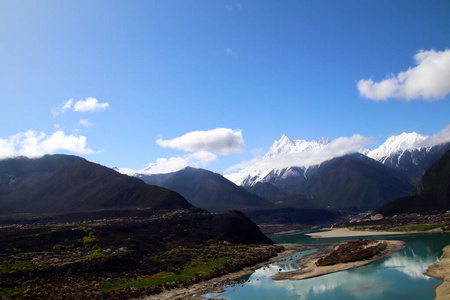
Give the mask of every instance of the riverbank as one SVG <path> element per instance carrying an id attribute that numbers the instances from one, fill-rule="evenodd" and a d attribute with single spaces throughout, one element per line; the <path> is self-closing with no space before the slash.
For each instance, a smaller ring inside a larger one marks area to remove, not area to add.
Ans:
<path id="1" fill-rule="evenodd" d="M 183 288 L 177 288 L 169 290 L 166 290 L 159 294 L 146 297 L 143 299 L 152 300 L 183 299 L 187 298 L 195 300 L 202 299 L 202 295 L 208 293 L 216 293 L 222 291 L 222 286 L 227 284 L 236 282 L 240 278 L 250 275 L 257 269 L 280 260 L 281 259 L 292 255 L 300 251 L 311 249 L 310 247 L 306 247 L 299 244 L 278 244 L 286 248 L 276 256 L 264 262 L 259 263 L 253 266 L 245 268 L 241 270 L 218 277 Z"/>
<path id="2" fill-rule="evenodd" d="M 435 300 L 444 300 L 450 299 L 450 245 L 444 248 L 442 256 L 440 257 L 440 261 L 428 267 L 427 272 L 426 270 L 425 275 L 438 279 L 443 280 L 443 281 L 435 290 Z"/>
<path id="3" fill-rule="evenodd" d="M 379 241 L 386 243 L 386 248 L 378 254 L 369 259 L 346 263 L 341 263 L 329 266 L 316 266 L 316 262 L 321 258 L 326 256 L 336 249 L 336 245 L 325 248 L 319 251 L 304 257 L 299 260 L 300 269 L 295 271 L 279 273 L 270 278 L 274 280 L 297 280 L 315 277 L 358 267 L 380 260 L 385 259 L 404 247 L 405 243 L 402 241 L 387 241 Z"/>
<path id="4" fill-rule="evenodd" d="M 415 232 L 381 231 L 354 230 L 350 230 L 347 228 L 337 228 L 333 229 L 328 229 L 323 231 L 306 234 L 304 234 L 313 238 L 332 238 L 351 237 L 370 236 L 393 235 L 401 235 L 415 233 Z"/>

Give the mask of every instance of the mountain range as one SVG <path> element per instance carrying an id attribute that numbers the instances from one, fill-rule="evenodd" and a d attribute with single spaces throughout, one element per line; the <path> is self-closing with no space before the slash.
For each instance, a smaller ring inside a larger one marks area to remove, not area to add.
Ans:
<path id="1" fill-rule="evenodd" d="M 326 208 L 337 210 L 341 209 L 352 210 L 368 210 L 373 209 L 391 200 L 408 193 L 414 188 L 403 176 L 396 171 L 381 164 L 359 153 L 354 153 L 326 161 L 319 165 L 310 167 L 301 175 L 299 171 L 297 176 L 294 168 L 289 169 L 290 176 L 282 177 L 273 176 L 269 183 L 280 189 L 290 195 L 296 195 L 300 199 L 304 198 L 317 207 Z M 295 202 L 288 205 L 297 206 Z"/>
<path id="2" fill-rule="evenodd" d="M 213 211 L 224 211 L 232 208 L 247 209 L 267 209 L 274 205 L 273 209 L 284 207 L 361 211 L 374 209 L 392 200 L 410 193 L 418 183 L 424 172 L 450 148 L 449 142 L 434 145 L 430 138 L 413 132 L 390 137 L 380 146 L 374 150 L 362 149 L 334 156 L 330 154 L 334 142 L 324 138 L 312 141 L 294 140 L 284 135 L 279 140 L 275 141 L 263 158 L 234 173 L 223 176 L 206 170 L 190 168 L 167 174 L 146 174 L 145 170 L 131 174 L 150 184 L 161 186 L 178 192 L 196 206 Z"/>
<path id="3" fill-rule="evenodd" d="M 107 167 L 86 160 L 80 157 L 67 155 L 46 155 L 42 157 L 33 159 L 22 157 L 0 160 L 0 223 L 4 224 L 57 222 L 61 223 L 113 219 L 151 220 L 152 226 L 145 229 L 147 233 L 144 237 L 136 233 L 137 228 L 141 228 L 143 223 L 130 222 L 127 226 L 134 227 L 126 232 L 128 241 L 131 237 L 145 239 L 149 236 L 163 235 L 162 239 L 171 239 L 176 232 L 183 239 L 205 242 L 209 239 L 234 243 L 272 243 L 247 216 L 236 210 L 214 215 L 195 207 L 178 193 L 162 187 L 146 184 L 140 179 L 121 174 Z M 118 227 L 123 228 L 124 224 Z"/>
<path id="4" fill-rule="evenodd" d="M 191 208 L 193 206 L 187 200 L 177 193 L 161 187 L 148 185 L 139 179 L 123 175 L 109 168 L 88 161 L 77 156 L 61 155 L 47 155 L 40 158 L 31 159 L 24 157 L 0 160 L 0 214 L 23 213 L 59 213 L 117 208 L 134 208 L 177 209 Z"/>
<path id="5" fill-rule="evenodd" d="M 379 213 L 385 216 L 407 213 L 419 213 L 424 214 L 436 212 L 444 213 L 450 209 L 450 151 L 447 151 L 443 156 L 438 159 L 425 173 L 417 187 L 414 191 L 407 196 L 396 199 L 382 206 L 374 211 L 374 214 Z"/>
<path id="6" fill-rule="evenodd" d="M 134 177 L 126 176 L 106 167 L 88 161 L 80 157 L 65 155 L 49 155 L 36 159 L 20 157 L 0 161 L 0 214 L 23 213 L 67 213 L 93 211 L 105 209 L 133 209 L 137 208 L 180 209 L 198 207 L 214 212 L 222 212 L 233 209 L 244 210 L 255 219 L 266 220 L 273 218 L 291 220 L 306 217 L 308 209 L 321 219 L 331 218 L 336 219 L 338 215 L 330 215 L 330 211 L 364 211 L 376 209 L 392 200 L 406 196 L 413 191 L 425 171 L 450 149 L 450 142 L 429 146 L 429 138 L 415 133 L 403 134 L 392 137 L 375 150 L 361 149 L 355 152 L 327 159 L 317 164 L 302 165 L 298 163 L 288 167 L 267 169 L 263 172 L 252 166 L 234 174 L 224 176 L 210 171 L 188 167 L 180 171 L 166 174 L 155 174 L 135 173 Z M 314 141 L 292 140 L 284 135 L 276 141 L 264 157 L 272 161 L 293 157 L 299 153 L 306 155 L 327 152 L 332 142 L 324 138 Z M 424 200 L 419 191 L 412 195 Z M 421 182 L 428 182 L 425 176 Z"/>
<path id="7" fill-rule="evenodd" d="M 387 166 L 397 170 L 407 177 L 412 184 L 417 185 L 425 171 L 445 153 L 450 147 L 450 142 L 429 146 L 421 146 L 427 141 L 427 137 L 416 133 L 402 133 L 402 135 L 390 137 L 386 142 L 376 149 L 371 151 L 367 152 L 367 156 L 376 160 Z"/>
<path id="8" fill-rule="evenodd" d="M 413 132 L 414 133 L 403 133 L 399 135 L 390 137 L 381 145 L 377 148 L 372 150 L 363 148 L 345 153 L 330 154 L 328 147 L 332 146 L 330 140 L 323 138 L 311 141 L 299 140 L 292 140 L 284 134 L 279 140 L 275 141 L 263 158 L 234 173 L 226 174 L 225 177 L 237 184 L 241 186 L 252 186 L 259 182 L 269 182 L 275 177 L 279 177 L 283 178 L 305 174 L 310 167 L 318 166 L 325 161 L 347 154 L 358 152 L 404 174 L 413 185 L 417 184 L 425 171 L 429 167 L 450 148 L 450 143 L 447 139 L 440 143 L 434 140 L 430 137 Z M 283 162 L 278 165 L 273 163 L 278 161 Z"/>

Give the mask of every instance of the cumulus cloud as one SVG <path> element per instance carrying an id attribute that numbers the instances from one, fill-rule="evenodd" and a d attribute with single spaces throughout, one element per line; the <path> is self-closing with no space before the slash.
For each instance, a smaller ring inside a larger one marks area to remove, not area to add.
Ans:
<path id="1" fill-rule="evenodd" d="M 390 98 L 399 98 L 409 100 L 419 99 L 432 100 L 442 99 L 450 93 L 450 48 L 443 51 L 427 50 L 429 51 L 420 50 L 414 57 L 416 65 L 405 71 L 401 72 L 396 76 L 392 76 L 380 82 L 375 82 L 371 79 L 362 79 L 357 84 L 360 95 L 366 98 L 378 101 L 382 100 L 386 100 Z"/>
<path id="2" fill-rule="evenodd" d="M 217 156 L 215 154 L 205 151 L 201 151 L 192 153 L 181 156 L 174 157 L 168 158 L 158 158 L 155 162 L 149 163 L 147 167 L 140 171 L 138 173 L 153 174 L 162 174 L 174 172 L 178 171 L 188 166 L 197 167 L 195 168 L 207 166 L 210 162 L 217 160 Z"/>
<path id="3" fill-rule="evenodd" d="M 90 123 L 87 119 L 81 119 L 79 122 L 80 125 L 85 127 L 89 127 L 93 125 L 94 124 Z"/>
<path id="4" fill-rule="evenodd" d="M 109 104 L 105 102 L 103 103 L 99 103 L 97 99 L 92 97 L 89 97 L 84 100 L 80 100 L 75 103 L 74 106 L 74 111 L 81 112 L 92 112 L 97 111 L 104 110 L 109 107 Z"/>
<path id="5" fill-rule="evenodd" d="M 195 131 L 187 133 L 185 135 L 169 140 L 165 140 L 161 138 L 156 141 L 157 144 L 164 148 L 169 148 L 181 150 L 189 152 L 194 152 L 205 151 L 217 154 L 226 155 L 242 152 L 245 145 L 241 130 L 234 130 L 227 128 L 217 128 L 217 129 L 206 131 Z"/>
<path id="6" fill-rule="evenodd" d="M 226 173 L 235 172 L 241 170 L 246 169 L 250 172 L 256 173 L 260 173 L 268 172 L 274 169 L 282 169 L 294 166 L 307 167 L 320 164 L 325 161 L 333 158 L 360 151 L 362 149 L 373 142 L 371 138 L 365 137 L 358 134 L 349 137 L 340 137 L 323 146 L 323 149 L 317 149 L 312 151 L 292 153 L 283 153 L 275 156 L 261 157 L 232 166 L 226 170 Z"/>
<path id="7" fill-rule="evenodd" d="M 30 130 L 23 133 L 19 133 L 15 135 L 11 136 L 7 139 L 0 139 L 0 159 L 17 156 L 38 157 L 47 154 L 52 154 L 58 151 L 67 151 L 79 154 L 91 154 L 95 152 L 86 146 L 86 136 L 81 136 L 67 135 L 62 131 L 56 131 L 51 135 L 49 136 L 42 132 L 38 132 Z"/>

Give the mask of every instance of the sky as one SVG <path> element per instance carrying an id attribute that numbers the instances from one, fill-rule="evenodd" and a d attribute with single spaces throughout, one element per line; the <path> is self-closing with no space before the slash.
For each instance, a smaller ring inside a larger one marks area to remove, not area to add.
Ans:
<path id="1" fill-rule="evenodd" d="M 441 134 L 450 122 L 450 1 L 421 1 L 317 1 L 290 0 L 282 1 L 221 1 L 217 0 L 193 1 L 160 0 L 134 1 L 36 1 L 0 0 L 0 158 L 22 155 L 32 157 L 57 153 L 77 155 L 104 165 L 163 173 L 189 165 L 223 173 L 231 167 L 261 156 L 284 134 L 293 139 L 314 140 L 322 137 L 339 141 L 356 138 L 367 148 L 376 148 L 390 136 L 412 131 L 427 135 Z"/>

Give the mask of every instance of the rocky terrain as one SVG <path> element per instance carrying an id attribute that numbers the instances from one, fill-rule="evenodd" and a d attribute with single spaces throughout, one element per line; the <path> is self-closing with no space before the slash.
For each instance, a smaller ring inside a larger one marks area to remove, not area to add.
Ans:
<path id="1" fill-rule="evenodd" d="M 357 261 L 362 260 L 369 259 L 382 252 L 387 247 L 386 243 L 380 242 L 373 240 L 369 240 L 365 239 L 365 240 L 348 241 L 348 242 L 340 244 L 337 248 L 327 255 L 318 259 L 315 263 L 316 266 L 327 266 Z"/>
<path id="2" fill-rule="evenodd" d="M 359 267 L 388 257 L 404 247 L 404 242 L 391 240 L 380 241 L 370 240 L 360 240 L 351 242 L 344 242 L 340 244 L 330 246 L 309 255 L 302 257 L 298 262 L 300 269 L 294 271 L 278 273 L 271 277 L 273 280 L 297 280 L 309 278 Z"/>
<path id="3" fill-rule="evenodd" d="M 179 210 L 156 214 L 148 219 L 128 218 L 59 224 L 10 225 L 0 227 L 0 296 L 5 298 L 22 299 L 43 299 L 63 297 L 67 299 L 124 299 L 159 293 L 165 290 L 175 287 L 185 286 L 241 269 L 266 260 L 281 251 L 284 247 L 269 245 L 273 243 L 261 233 L 256 225 L 239 212 L 235 211 L 222 214 L 194 213 L 188 210 Z"/>

